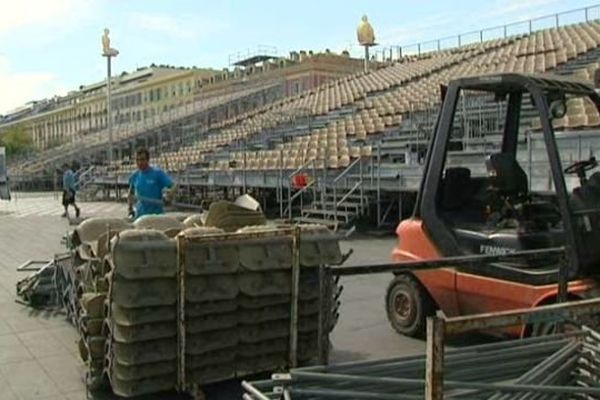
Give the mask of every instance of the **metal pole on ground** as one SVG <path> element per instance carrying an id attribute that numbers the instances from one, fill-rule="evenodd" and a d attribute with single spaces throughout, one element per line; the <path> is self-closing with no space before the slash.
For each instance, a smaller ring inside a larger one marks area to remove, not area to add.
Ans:
<path id="1" fill-rule="evenodd" d="M 444 319 L 435 316 L 427 318 L 427 333 L 426 356 L 426 372 L 425 395 L 426 400 L 443 400 L 443 387 L 444 347 L 445 323 Z"/>
<path id="2" fill-rule="evenodd" d="M 290 351 L 289 356 L 289 367 L 292 368 L 296 367 L 298 362 L 298 356 L 297 352 L 298 346 L 298 336 L 299 294 L 300 266 L 300 251 L 301 229 L 297 226 L 296 226 L 293 233 L 293 251 L 291 285 L 291 298 L 289 347 Z"/>

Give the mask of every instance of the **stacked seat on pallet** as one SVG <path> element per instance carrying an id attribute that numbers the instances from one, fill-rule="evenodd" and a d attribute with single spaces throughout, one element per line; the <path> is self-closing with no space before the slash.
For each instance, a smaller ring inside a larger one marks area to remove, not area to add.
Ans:
<path id="1" fill-rule="evenodd" d="M 110 238 L 119 232 L 132 227 L 126 220 L 112 218 L 92 218 L 82 222 L 74 231 L 71 237 L 71 245 L 74 249 L 73 258 L 73 268 L 69 269 L 64 268 L 61 276 L 62 286 L 64 288 L 63 301 L 70 319 L 78 329 L 80 334 L 79 348 L 80 356 L 87 366 L 86 377 L 88 386 L 94 388 L 100 386 L 104 383 L 104 367 L 106 332 L 103 328 L 106 315 L 105 301 L 108 289 L 108 283 L 105 275 L 104 258 L 108 251 Z"/>
<path id="2" fill-rule="evenodd" d="M 192 228 L 185 231 L 185 247 L 182 255 L 185 286 L 185 373 L 187 385 L 201 385 L 234 377 L 276 370 L 289 365 L 292 291 L 293 239 L 291 235 L 282 235 L 281 230 L 265 227 L 254 227 L 240 230 L 235 234 L 215 234 L 202 228 Z M 298 360 L 306 364 L 317 356 L 318 342 L 319 300 L 318 268 L 312 268 L 324 263 L 340 263 L 341 255 L 337 241 L 334 236 L 324 237 L 322 230 L 307 229 L 302 234 L 300 254 L 307 253 L 301 260 L 300 274 L 298 306 Z M 318 242 L 309 240 L 315 233 L 320 234 Z M 334 316 L 328 316 L 327 320 L 332 321 Z"/>
<path id="3" fill-rule="evenodd" d="M 289 367 L 292 325 L 292 274 L 294 262 L 294 241 L 292 227 L 255 226 L 243 228 L 234 233 L 188 221 L 193 227 L 178 231 L 186 225 L 160 215 L 137 220 L 134 226 L 122 220 L 90 219 L 77 227 L 72 237 L 74 256 L 72 283 L 74 293 L 65 297 L 73 297 L 68 310 L 81 335 L 80 352 L 87 366 L 88 383 L 92 389 L 108 382 L 117 395 L 128 397 L 178 389 L 183 390 L 231 378 Z M 297 362 L 302 366 L 315 361 L 318 354 L 320 335 L 327 336 L 336 320 L 338 287 L 330 281 L 325 292 L 320 291 L 319 265 L 340 264 L 342 259 L 337 237 L 322 226 L 303 226 L 301 231 L 298 255 L 299 267 L 297 341 Z"/>
<path id="4" fill-rule="evenodd" d="M 173 389 L 177 382 L 177 243 L 158 230 L 150 229 L 125 230 L 114 238 L 111 244 L 111 253 L 106 262 L 110 271 L 107 311 L 107 316 L 104 327 L 107 333 L 106 357 L 104 366 L 112 388 L 116 394 L 127 397 Z"/>

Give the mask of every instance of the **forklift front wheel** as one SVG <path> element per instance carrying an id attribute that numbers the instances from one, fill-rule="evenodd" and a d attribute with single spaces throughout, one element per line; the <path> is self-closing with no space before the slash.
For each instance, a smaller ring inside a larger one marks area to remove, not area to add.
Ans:
<path id="1" fill-rule="evenodd" d="M 412 276 L 405 274 L 401 274 L 396 276 L 389 284 L 386 295 L 386 310 L 388 319 L 395 330 L 402 335 L 413 337 L 424 337 L 426 330 L 426 318 L 435 314 L 435 306 L 429 295 L 417 280 Z"/>

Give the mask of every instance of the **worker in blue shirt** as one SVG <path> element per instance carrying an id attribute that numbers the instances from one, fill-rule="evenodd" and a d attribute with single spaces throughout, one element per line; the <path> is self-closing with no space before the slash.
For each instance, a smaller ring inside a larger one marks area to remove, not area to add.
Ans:
<path id="1" fill-rule="evenodd" d="M 72 168 L 68 164 L 64 164 L 63 167 L 63 180 L 62 178 L 63 187 L 62 204 L 64 208 L 64 212 L 61 217 L 68 217 L 68 206 L 72 205 L 75 209 L 77 219 L 80 215 L 80 211 L 79 207 L 75 204 L 76 186 L 76 177 L 74 172 Z"/>
<path id="2" fill-rule="evenodd" d="M 144 215 L 164 213 L 164 203 L 171 201 L 175 193 L 176 187 L 170 177 L 160 168 L 149 165 L 149 153 L 147 149 L 141 148 L 136 151 L 136 164 L 138 168 L 129 178 L 129 191 L 128 195 L 129 215 L 137 219 Z M 165 200 L 163 200 L 163 189 L 169 189 L 165 195 Z"/>

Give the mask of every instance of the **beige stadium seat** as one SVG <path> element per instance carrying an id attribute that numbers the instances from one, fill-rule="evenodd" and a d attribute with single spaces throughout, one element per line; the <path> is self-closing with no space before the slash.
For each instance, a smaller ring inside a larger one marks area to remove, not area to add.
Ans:
<path id="1" fill-rule="evenodd" d="M 338 166 L 342 168 L 345 168 L 349 166 L 350 162 L 350 158 L 348 154 L 342 154 L 344 155 L 340 155 L 338 159 Z"/>
<path id="2" fill-rule="evenodd" d="M 277 169 L 277 158 L 276 158 L 271 157 L 266 160 L 266 165 L 265 169 L 272 170 Z"/>
<path id="3" fill-rule="evenodd" d="M 296 168 L 296 164 L 295 159 L 290 157 L 286 157 L 284 160 L 284 165 L 285 169 L 294 169 Z"/>
<path id="4" fill-rule="evenodd" d="M 262 159 L 261 162 L 260 166 L 260 170 L 267 170 L 269 167 L 270 162 L 270 158 L 267 157 L 267 158 Z"/>
<path id="5" fill-rule="evenodd" d="M 355 135 L 357 139 L 366 139 L 367 135 L 367 131 L 366 131 L 365 127 L 360 127 L 362 128 L 357 129 L 356 134 L 357 135 Z"/>
<path id="6" fill-rule="evenodd" d="M 562 130 L 563 129 L 567 126 L 569 126 L 569 118 L 570 117 L 566 116 L 560 119 L 553 120 L 552 124 L 553 124 L 554 129 L 558 130 Z"/>
<path id="7" fill-rule="evenodd" d="M 254 170 L 258 169 L 259 163 L 259 161 L 258 160 L 253 158 L 253 159 L 248 160 L 248 158 L 246 164 L 246 169 L 249 170 Z"/>
<path id="8" fill-rule="evenodd" d="M 577 55 L 580 55 L 586 52 L 587 52 L 588 48 L 586 43 L 582 40 L 576 40 L 574 44 Z"/>
<path id="9" fill-rule="evenodd" d="M 229 170 L 229 162 L 227 161 L 219 161 L 219 170 L 225 171 Z"/>
<path id="10" fill-rule="evenodd" d="M 586 124 L 587 127 L 596 127 L 600 125 L 600 116 L 597 112 L 593 112 L 591 113 L 587 113 Z"/>
<path id="11" fill-rule="evenodd" d="M 574 44 L 569 43 L 565 45 L 566 55 L 567 59 L 570 59 L 568 60 L 575 58 L 577 55 L 577 50 Z"/>
<path id="12" fill-rule="evenodd" d="M 328 157 L 327 167 L 330 168 L 338 168 L 338 158 L 336 155 L 332 155 Z"/>
<path id="13" fill-rule="evenodd" d="M 557 64 L 556 53 L 552 52 L 550 52 L 545 54 L 545 65 L 546 69 L 551 69 L 555 68 Z"/>
<path id="14" fill-rule="evenodd" d="M 570 109 L 567 116 L 568 126 L 570 128 L 579 128 L 583 127 L 587 125 L 587 117 L 583 108 L 584 107 L 571 107 L 572 111 Z"/>

